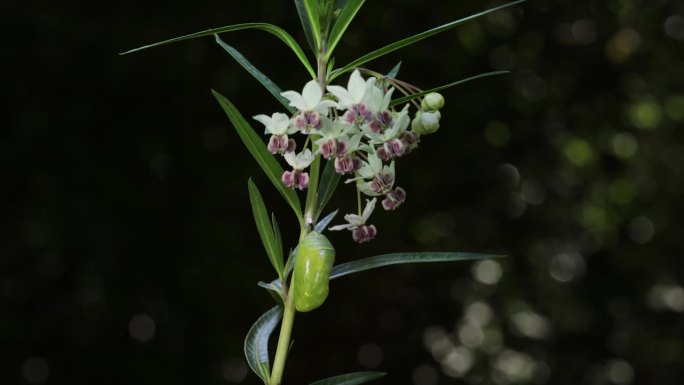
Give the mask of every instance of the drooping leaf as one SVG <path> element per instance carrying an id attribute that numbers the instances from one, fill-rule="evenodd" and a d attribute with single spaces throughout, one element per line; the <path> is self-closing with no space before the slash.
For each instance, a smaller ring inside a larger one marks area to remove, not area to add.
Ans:
<path id="1" fill-rule="evenodd" d="M 261 239 L 270 261 L 279 277 L 282 277 L 283 271 L 283 258 L 281 253 L 274 233 L 273 228 L 268 216 L 266 208 L 259 190 L 250 178 L 248 182 L 249 196 L 255 222 Z"/>
<path id="2" fill-rule="evenodd" d="M 330 58 L 333 52 L 347 28 L 366 0 L 348 0 L 342 9 L 331 30 L 328 42 L 328 50 L 326 54 L 326 59 Z"/>
<path id="3" fill-rule="evenodd" d="M 273 155 L 267 150 L 266 146 L 262 140 L 245 120 L 235 106 L 226 98 L 215 90 L 211 90 L 213 94 L 226 113 L 241 139 L 249 151 L 272 183 L 292 208 L 300 222 L 303 223 L 300 201 L 296 193 L 291 189 L 286 187 L 281 180 L 283 169 Z"/>
<path id="4" fill-rule="evenodd" d="M 317 381 L 310 384 L 311 385 L 357 385 L 369 382 L 376 379 L 381 378 L 387 374 L 383 372 L 372 372 L 368 371 L 366 372 L 357 372 L 340 375 Z"/>
<path id="5" fill-rule="evenodd" d="M 244 23 L 210 29 L 182 36 L 159 42 L 147 45 L 121 53 L 121 55 L 128 54 L 146 49 L 159 46 L 178 42 L 201 37 L 214 35 L 227 32 L 249 29 L 255 29 L 264 31 L 274 35 L 287 45 L 295 54 L 313 78 L 316 79 L 316 74 L 302 49 L 293 37 L 280 27 L 267 23 Z"/>
<path id="6" fill-rule="evenodd" d="M 320 181 L 318 192 L 318 202 L 315 217 L 316 221 L 320 214 L 330 200 L 340 180 L 340 175 L 335 171 L 334 162 L 328 160 L 324 169 Z"/>
<path id="7" fill-rule="evenodd" d="M 330 82 L 339 76 L 365 63 L 385 55 L 389 53 L 412 44 L 439 33 L 464 23 L 478 18 L 493 12 L 524 2 L 526 0 L 518 0 L 495 7 L 486 10 L 452 22 L 448 23 L 398 41 L 364 55 L 332 73 L 329 80 Z"/>
<path id="8" fill-rule="evenodd" d="M 347 275 L 363 271 L 380 267 L 399 264 L 416 263 L 450 262 L 472 260 L 478 260 L 503 257 L 503 255 L 493 255 L 474 253 L 444 252 L 422 252 L 420 253 L 394 253 L 365 258 L 341 264 L 334 267 L 331 272 L 330 279 L 338 278 Z"/>
<path id="9" fill-rule="evenodd" d="M 509 71 L 493 71 L 489 72 L 480 74 L 464 79 L 444 85 L 433 88 L 406 96 L 392 100 L 390 103 L 390 106 L 398 105 L 428 94 L 432 92 L 437 92 L 441 90 L 465 83 L 474 80 L 481 78 L 492 76 L 500 75 L 510 73 Z"/>
<path id="10" fill-rule="evenodd" d="M 216 42 L 228 53 L 246 70 L 264 86 L 290 113 L 294 114 L 297 110 L 288 104 L 290 102 L 281 95 L 282 90 L 270 79 L 259 70 L 241 54 L 238 50 L 224 42 L 218 35 L 215 35 Z"/>
<path id="11" fill-rule="evenodd" d="M 268 342 L 270 336 L 282 317 L 283 309 L 281 306 L 275 306 L 262 315 L 253 325 L 247 334 L 244 345 L 244 351 L 248 364 L 255 374 L 261 378 L 266 385 L 269 382 L 270 370 L 270 361 L 268 351 Z"/>
<path id="12" fill-rule="evenodd" d="M 330 223 L 335 217 L 339 211 L 340 210 L 335 210 L 319 221 L 318 221 L 314 227 L 314 231 L 321 233 L 327 228 Z"/>

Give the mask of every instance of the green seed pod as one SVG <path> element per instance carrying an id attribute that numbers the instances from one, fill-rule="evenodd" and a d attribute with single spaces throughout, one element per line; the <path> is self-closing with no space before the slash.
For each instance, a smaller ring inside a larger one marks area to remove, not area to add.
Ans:
<path id="1" fill-rule="evenodd" d="M 305 236 L 299 244 L 294 267 L 294 298 L 296 310 L 302 312 L 308 312 L 322 305 L 327 297 L 329 289 L 328 286 L 330 274 L 334 261 L 335 251 L 332 245 L 326 237 L 316 232 L 311 232 Z"/>

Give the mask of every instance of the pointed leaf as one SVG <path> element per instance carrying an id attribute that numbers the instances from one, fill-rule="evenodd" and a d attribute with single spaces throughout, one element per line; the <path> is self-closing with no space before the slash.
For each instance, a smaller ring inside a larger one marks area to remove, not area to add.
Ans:
<path id="1" fill-rule="evenodd" d="M 253 372 L 258 376 L 266 383 L 268 383 L 270 374 L 270 363 L 268 351 L 268 342 L 270 336 L 282 317 L 283 311 L 281 306 L 275 306 L 261 316 L 253 325 L 250 329 L 246 337 L 244 345 L 244 352 L 248 363 Z"/>
<path id="2" fill-rule="evenodd" d="M 266 208 L 259 190 L 250 178 L 248 182 L 249 196 L 256 225 L 261 239 L 270 261 L 280 278 L 283 272 L 283 261 L 272 226 L 268 216 Z"/>
<path id="3" fill-rule="evenodd" d="M 340 375 L 317 381 L 310 384 L 311 385 L 356 385 L 366 383 L 384 376 L 386 375 L 386 373 L 380 372 L 369 372 L 357 372 Z"/>
<path id="4" fill-rule="evenodd" d="M 420 253 L 397 253 L 381 255 L 362 259 L 338 265 L 333 268 L 330 275 L 330 280 L 358 272 L 385 266 L 400 264 L 414 263 L 450 262 L 472 260 L 478 260 L 503 257 L 503 255 L 493 255 L 473 253 L 443 252 L 424 252 Z"/>
<path id="5" fill-rule="evenodd" d="M 291 35 L 281 28 L 268 23 L 243 23 L 211 29 L 190 34 L 155 43 L 147 45 L 121 53 L 123 55 L 135 52 L 154 47 L 178 42 L 191 39 L 228 32 L 247 29 L 255 29 L 264 31 L 272 34 L 278 38 L 288 46 L 296 55 L 312 77 L 315 79 L 316 75 L 304 52 L 296 41 Z"/>
<path id="6" fill-rule="evenodd" d="M 314 227 L 314 231 L 321 233 L 327 228 L 330 223 L 335 217 L 338 214 L 339 210 L 335 210 L 319 221 L 318 221 Z"/>
<path id="7" fill-rule="evenodd" d="M 297 110 L 289 105 L 289 101 L 281 95 L 282 91 L 278 86 L 259 70 L 241 54 L 238 50 L 224 42 L 218 35 L 215 35 L 216 42 L 227 52 L 246 70 L 262 84 L 274 97 L 277 100 L 293 115 Z"/>
<path id="8" fill-rule="evenodd" d="M 391 79 L 395 79 L 398 74 L 401 67 L 402 62 L 400 60 L 390 71 L 386 76 L 387 78 Z"/>
<path id="9" fill-rule="evenodd" d="M 330 200 L 333 194 L 336 189 L 340 179 L 340 175 L 335 170 L 334 161 L 327 161 L 327 162 L 322 174 L 318 190 L 318 205 L 314 220 L 318 218 L 325 207 Z"/>
<path id="10" fill-rule="evenodd" d="M 326 54 L 326 59 L 330 58 L 333 52 L 347 28 L 366 0 L 348 0 L 341 11 L 330 33 L 328 44 L 328 50 Z"/>
<path id="11" fill-rule="evenodd" d="M 501 5 L 440 26 L 398 41 L 390 44 L 377 50 L 371 52 L 353 61 L 340 69 L 333 71 L 330 77 L 329 81 L 331 81 L 340 75 L 353 69 L 365 63 L 385 55 L 389 53 L 449 29 L 464 23 L 478 18 L 488 14 L 517 4 L 526 0 L 517 0 L 512 2 Z"/>
<path id="12" fill-rule="evenodd" d="M 390 106 L 398 105 L 428 94 L 432 92 L 435 92 L 458 85 L 477 79 L 486 77 L 507 74 L 511 71 L 493 71 L 489 72 L 480 74 L 448 84 L 440 86 L 427 90 L 416 93 L 393 100 L 390 102 Z"/>
<path id="13" fill-rule="evenodd" d="M 226 113 L 239 135 L 244 144 L 276 188 L 292 208 L 300 222 L 303 222 L 300 203 L 297 194 L 291 189 L 286 187 L 281 180 L 283 169 L 273 155 L 267 150 L 266 145 L 246 121 L 234 105 L 226 98 L 216 91 L 212 90 L 213 94 Z"/>

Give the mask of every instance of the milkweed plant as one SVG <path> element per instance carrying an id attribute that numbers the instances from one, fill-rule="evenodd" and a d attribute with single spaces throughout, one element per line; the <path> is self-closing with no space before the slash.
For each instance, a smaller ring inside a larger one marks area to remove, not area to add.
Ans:
<path id="1" fill-rule="evenodd" d="M 364 4 L 365 0 L 293 0 L 306 37 L 315 59 L 315 67 L 296 40 L 285 30 L 269 23 L 247 23 L 206 30 L 134 49 L 125 54 L 156 46 L 212 35 L 218 44 L 282 104 L 282 110 L 253 116 L 254 122 L 265 137 L 260 136 L 229 99 L 216 91 L 212 91 L 248 150 L 276 189 L 292 209 L 300 228 L 299 240 L 286 255 L 276 215 L 269 214 L 258 188 L 250 178 L 248 189 L 256 226 L 267 255 L 278 277 L 271 282 L 259 282 L 276 300 L 276 305 L 258 318 L 245 337 L 244 351 L 249 366 L 265 385 L 281 385 L 296 312 L 310 312 L 323 304 L 329 292 L 329 280 L 366 270 L 394 264 L 474 260 L 498 257 L 487 254 L 452 252 L 393 253 L 365 258 L 334 265 L 335 249 L 323 232 L 327 231 L 350 231 L 352 240 L 360 244 L 373 240 L 380 232 L 371 220 L 378 210 L 392 212 L 404 204 L 410 194 L 398 185 L 396 160 L 409 155 L 418 149 L 420 142 L 438 131 L 446 103 L 439 91 L 474 79 L 502 74 L 507 71 L 488 72 L 427 90 L 423 90 L 398 77 L 400 63 L 385 74 L 366 68 L 365 64 L 377 58 L 469 21 L 524 1 L 510 2 L 428 30 L 392 43 L 362 56 L 339 68 L 335 68 L 333 53 L 354 17 Z M 299 90 L 283 91 L 239 52 L 220 38 L 218 34 L 244 29 L 258 29 L 274 35 L 292 50 L 312 79 Z M 358 204 L 355 212 L 345 214 L 343 222 L 332 226 L 338 210 L 321 217 L 340 181 L 355 186 Z M 313 382 L 312 385 L 359 385 L 381 377 L 386 373 L 364 371 L 344 374 Z M 280 331 L 272 366 L 267 342 L 279 323 Z"/>

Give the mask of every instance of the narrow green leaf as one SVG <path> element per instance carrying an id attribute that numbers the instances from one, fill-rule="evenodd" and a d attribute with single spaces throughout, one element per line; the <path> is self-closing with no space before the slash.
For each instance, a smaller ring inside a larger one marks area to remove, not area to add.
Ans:
<path id="1" fill-rule="evenodd" d="M 385 266 L 400 264 L 415 263 L 450 262 L 472 260 L 478 260 L 503 257 L 503 255 L 493 255 L 473 253 L 445 252 L 424 252 L 420 253 L 397 253 L 381 255 L 357 260 L 334 266 L 331 272 L 330 279 L 333 279 L 358 272 Z"/>
<path id="2" fill-rule="evenodd" d="M 310 48 L 314 54 L 317 54 L 317 50 L 316 45 L 313 34 L 312 27 L 307 14 L 304 4 L 303 0 L 294 0 L 295 5 L 302 25 L 303 30 Z"/>
<path id="3" fill-rule="evenodd" d="M 283 169 L 273 155 L 267 150 L 266 146 L 262 140 L 245 120 L 235 106 L 226 98 L 216 91 L 212 90 L 213 94 L 226 113 L 241 139 L 249 151 L 272 183 L 292 208 L 300 222 L 303 223 L 300 201 L 295 191 L 285 186 L 281 180 Z"/>
<path id="4" fill-rule="evenodd" d="M 249 196 L 256 225 L 261 239 L 270 261 L 279 277 L 283 277 L 283 264 L 282 255 L 279 251 L 278 242 L 274 233 L 271 222 L 269 220 L 266 208 L 259 190 L 250 178 L 248 181 Z"/>
<path id="5" fill-rule="evenodd" d="M 319 221 L 318 221 L 314 227 L 314 231 L 321 233 L 326 230 L 326 229 L 330 223 L 335 217 L 339 211 L 340 210 L 335 210 Z"/>
<path id="6" fill-rule="evenodd" d="M 318 47 L 322 46 L 321 45 L 321 35 L 320 12 L 318 2 L 319 4 L 319 0 L 303 0 L 303 6 L 306 17 L 310 26 L 314 42 L 315 47 L 314 52 L 318 52 Z"/>
<path id="7" fill-rule="evenodd" d="M 391 79 L 395 79 L 399 72 L 402 63 L 400 60 L 390 71 L 386 76 L 387 78 Z"/>
<path id="8" fill-rule="evenodd" d="M 317 155 L 312 163 L 310 167 L 309 174 L 309 185 L 307 193 L 305 208 L 308 210 L 305 214 L 305 219 L 307 224 L 312 223 L 316 220 L 316 201 L 318 198 L 318 194 L 320 171 L 321 156 Z"/>
<path id="9" fill-rule="evenodd" d="M 387 374 L 383 372 L 369 372 L 357 372 L 340 375 L 317 381 L 310 384 L 311 385 L 357 385 L 369 382 L 376 379 L 381 378 Z"/>
<path id="10" fill-rule="evenodd" d="M 296 109 L 289 105 L 289 101 L 281 95 L 282 90 L 271 80 L 259 70 L 241 54 L 238 50 L 224 42 L 218 35 L 215 35 L 216 42 L 241 65 L 246 70 L 264 86 L 274 97 L 277 100 L 292 114 L 296 113 Z"/>
<path id="11" fill-rule="evenodd" d="M 351 22 L 366 0 L 348 0 L 339 15 L 330 33 L 328 44 L 328 50 L 326 54 L 326 59 L 330 58 L 334 50 Z"/>
<path id="12" fill-rule="evenodd" d="M 247 334 L 244 345 L 244 351 L 248 364 L 255 374 L 261 378 L 266 385 L 269 382 L 270 370 L 270 363 L 268 351 L 268 341 L 270 336 L 282 317 L 283 311 L 281 306 L 275 306 L 262 315 L 253 325 Z"/>
<path id="13" fill-rule="evenodd" d="M 506 74 L 510 73 L 510 71 L 493 71 L 489 72 L 480 74 L 464 79 L 444 85 L 440 86 L 427 90 L 423 91 L 399 98 L 395 99 L 390 102 L 390 106 L 394 106 L 400 104 L 405 103 L 409 101 L 425 95 L 432 92 L 435 92 L 458 85 L 474 80 L 481 78 L 499 75 Z"/>
<path id="14" fill-rule="evenodd" d="M 493 12 L 524 2 L 526 0 L 516 0 L 469 16 L 440 26 L 409 37 L 390 44 L 369 53 L 355 60 L 343 67 L 332 72 L 329 82 L 346 72 L 350 71 L 359 66 L 365 63 L 385 55 L 389 53 L 449 29 L 464 23 L 478 18 Z"/>
<path id="15" fill-rule="evenodd" d="M 334 161 L 327 161 L 321 177 L 318 192 L 318 205 L 314 219 L 317 220 L 323 210 L 331 198 L 338 185 L 341 176 L 335 170 Z"/>
<path id="16" fill-rule="evenodd" d="M 285 264 L 285 277 L 287 278 L 291 272 L 294 266 L 294 261 L 296 257 L 295 258 L 296 254 L 297 248 L 296 246 L 294 250 L 291 249 L 288 255 L 288 258 Z"/>
<path id="17" fill-rule="evenodd" d="M 276 243 L 278 255 L 278 258 L 282 264 L 284 251 L 283 246 L 282 237 L 278 223 L 274 214 L 273 212 L 271 215 L 271 220 L 273 227 L 273 232 Z"/>
<path id="18" fill-rule="evenodd" d="M 291 35 L 281 28 L 272 24 L 266 23 L 244 23 L 210 29 L 151 44 L 140 47 L 121 53 L 121 55 L 129 54 L 135 52 L 150 48 L 191 39 L 233 31 L 249 29 L 255 29 L 267 32 L 275 36 L 285 43 L 296 55 L 312 77 L 316 79 L 316 74 L 308 60 L 304 52 L 296 41 Z"/>

